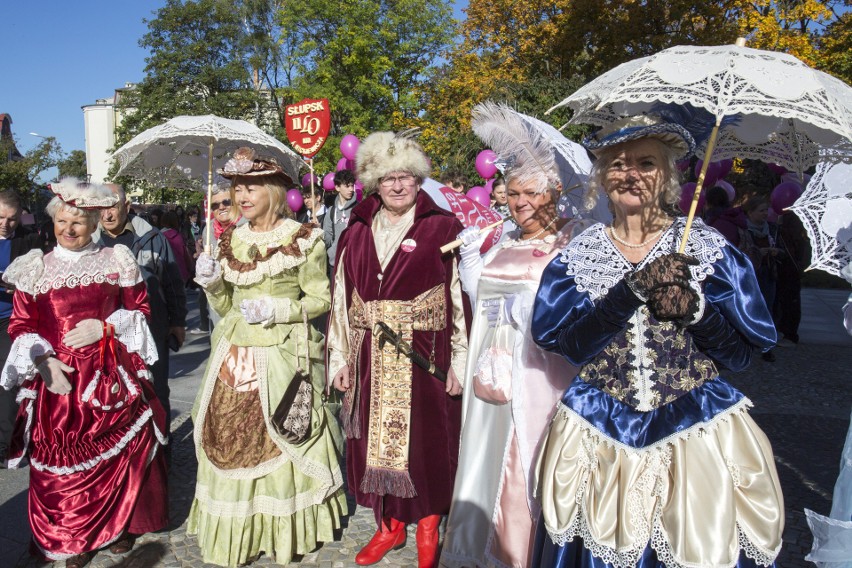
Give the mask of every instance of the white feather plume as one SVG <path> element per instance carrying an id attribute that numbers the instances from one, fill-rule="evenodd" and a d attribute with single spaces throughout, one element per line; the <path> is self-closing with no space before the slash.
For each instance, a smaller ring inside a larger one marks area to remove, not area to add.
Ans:
<path id="1" fill-rule="evenodd" d="M 537 129 L 531 128 L 514 109 L 505 104 L 500 104 L 489 101 L 475 105 L 472 111 L 472 127 L 475 134 L 497 154 L 499 161 L 504 162 L 507 168 L 507 177 L 526 183 L 532 180 L 536 181 L 536 192 L 544 192 L 549 187 L 555 187 L 559 180 L 558 170 L 551 142 Z"/>

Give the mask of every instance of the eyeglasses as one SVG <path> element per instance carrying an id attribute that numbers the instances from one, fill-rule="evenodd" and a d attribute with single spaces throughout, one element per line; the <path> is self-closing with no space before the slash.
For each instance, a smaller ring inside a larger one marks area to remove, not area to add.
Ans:
<path id="1" fill-rule="evenodd" d="M 214 209 L 218 209 L 222 207 L 229 207 L 232 205 L 232 201 L 230 199 L 226 199 L 219 202 L 212 202 L 211 204 L 211 208 Z"/>
<path id="2" fill-rule="evenodd" d="M 401 183 L 403 186 L 407 186 L 412 185 L 415 181 L 415 176 L 411 174 L 403 174 L 405 175 L 387 177 L 381 178 L 380 185 L 385 188 L 390 188 L 395 186 L 397 182 Z"/>

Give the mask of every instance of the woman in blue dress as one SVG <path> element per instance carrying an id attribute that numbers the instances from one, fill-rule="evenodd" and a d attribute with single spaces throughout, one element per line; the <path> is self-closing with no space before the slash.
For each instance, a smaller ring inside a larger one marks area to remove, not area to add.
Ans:
<path id="1" fill-rule="evenodd" d="M 614 216 L 611 226 L 596 224 L 578 236 L 546 267 L 535 301 L 531 334 L 541 347 L 561 354 L 581 371 L 561 399 L 539 457 L 538 490 L 542 511 L 534 565 L 548 567 L 586 566 L 691 568 L 772 565 L 780 549 L 784 515 L 783 501 L 769 441 L 747 413 L 752 402 L 718 376 L 722 368 L 738 371 L 748 366 L 753 349 L 768 350 L 777 338 L 749 261 L 718 232 L 695 219 L 684 254 L 677 254 L 686 221 L 675 214 L 680 192 L 675 162 L 692 152 L 695 142 L 683 127 L 648 116 L 624 118 L 587 139 L 585 145 L 599 157 L 591 175 L 595 192 L 604 191 Z"/>

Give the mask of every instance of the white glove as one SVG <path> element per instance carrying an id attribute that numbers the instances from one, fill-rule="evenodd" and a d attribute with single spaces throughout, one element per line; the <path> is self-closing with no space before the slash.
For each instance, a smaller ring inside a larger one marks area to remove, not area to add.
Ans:
<path id="1" fill-rule="evenodd" d="M 457 235 L 457 239 L 462 241 L 461 253 L 466 249 L 473 248 L 472 245 L 476 244 L 476 250 L 478 251 L 485 239 L 485 234 L 482 234 L 479 228 L 474 225 L 463 230 Z"/>
<path id="2" fill-rule="evenodd" d="M 267 328 L 278 323 L 287 323 L 290 317 L 291 303 L 288 298 L 276 298 L 262 297 L 264 298 L 242 300 L 240 303 L 240 310 L 246 322 L 250 324 L 261 324 Z"/>
<path id="3" fill-rule="evenodd" d="M 62 341 L 67 346 L 76 349 L 84 347 L 98 342 L 103 336 L 103 322 L 99 320 L 90 318 L 82 320 L 73 329 L 66 333 Z"/>
<path id="4" fill-rule="evenodd" d="M 50 392 L 61 395 L 66 395 L 72 391 L 72 387 L 66 376 L 66 373 L 73 373 L 75 369 L 63 363 L 55 357 L 50 356 L 36 367 L 46 387 Z"/>
<path id="5" fill-rule="evenodd" d="M 221 278 L 222 272 L 220 264 L 207 253 L 201 253 L 196 262 L 196 276 L 195 281 L 200 285 L 205 288 L 216 282 Z"/>
<path id="6" fill-rule="evenodd" d="M 496 298 L 483 301 L 482 305 L 485 307 L 485 314 L 488 321 L 488 326 L 492 328 L 498 325 L 515 323 L 512 314 L 512 308 L 514 304 L 516 296 L 514 293 L 506 296 L 502 299 Z"/>

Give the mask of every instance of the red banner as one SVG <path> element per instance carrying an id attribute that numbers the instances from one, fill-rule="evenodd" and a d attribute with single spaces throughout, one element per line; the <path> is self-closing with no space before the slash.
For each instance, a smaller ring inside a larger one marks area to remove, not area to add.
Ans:
<path id="1" fill-rule="evenodd" d="M 317 154 L 327 140 L 330 131 L 331 121 L 329 103 L 328 99 L 303 99 L 302 101 L 286 106 L 283 120 L 289 141 L 295 150 L 306 158 L 310 158 Z"/>

